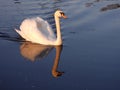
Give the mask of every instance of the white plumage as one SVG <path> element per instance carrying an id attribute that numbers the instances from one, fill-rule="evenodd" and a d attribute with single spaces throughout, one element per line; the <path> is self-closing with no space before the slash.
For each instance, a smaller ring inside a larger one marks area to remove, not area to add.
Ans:
<path id="1" fill-rule="evenodd" d="M 15 29 L 17 30 L 16 31 L 19 35 L 25 39 L 25 40 L 30 41 L 34 43 L 37 43 L 47 45 L 61 45 L 62 43 L 62 41 L 60 29 L 60 22 L 59 18 L 62 17 L 66 18 L 66 17 L 62 11 L 61 10 L 57 10 L 54 15 L 56 24 L 57 34 L 57 38 L 56 36 L 49 24 L 48 22 L 39 17 L 30 18 L 26 19 L 21 23 L 20 30 Z"/>

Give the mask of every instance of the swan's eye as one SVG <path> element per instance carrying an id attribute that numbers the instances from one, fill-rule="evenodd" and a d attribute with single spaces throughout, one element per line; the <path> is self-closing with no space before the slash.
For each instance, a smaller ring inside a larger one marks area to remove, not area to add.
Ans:
<path id="1" fill-rule="evenodd" d="M 65 16 L 65 13 L 64 12 L 60 12 L 61 16 Z"/>

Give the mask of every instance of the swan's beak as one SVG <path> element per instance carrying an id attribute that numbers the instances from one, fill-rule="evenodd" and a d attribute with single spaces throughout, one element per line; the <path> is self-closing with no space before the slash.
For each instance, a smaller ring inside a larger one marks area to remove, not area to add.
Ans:
<path id="1" fill-rule="evenodd" d="M 67 17 L 66 15 L 62 15 L 62 16 L 65 20 Z"/>

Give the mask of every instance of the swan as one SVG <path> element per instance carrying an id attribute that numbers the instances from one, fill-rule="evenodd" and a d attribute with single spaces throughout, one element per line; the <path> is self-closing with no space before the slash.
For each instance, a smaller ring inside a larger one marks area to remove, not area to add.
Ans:
<path id="1" fill-rule="evenodd" d="M 55 34 L 50 26 L 48 22 L 39 17 L 28 18 L 23 21 L 20 26 L 20 30 L 15 29 L 16 32 L 23 38 L 27 41 L 29 41 L 35 43 L 46 45 L 62 45 L 62 38 L 60 28 L 60 20 L 61 16 L 63 18 L 67 18 L 67 17 L 62 10 L 56 10 L 54 14 L 54 17 L 56 26 L 56 30 L 57 32 L 55 36 Z"/>

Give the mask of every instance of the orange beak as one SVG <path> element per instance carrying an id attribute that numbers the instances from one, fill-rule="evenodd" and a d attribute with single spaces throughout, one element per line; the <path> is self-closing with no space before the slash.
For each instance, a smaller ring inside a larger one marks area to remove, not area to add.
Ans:
<path id="1" fill-rule="evenodd" d="M 62 16 L 65 20 L 67 17 L 66 15 L 62 15 Z"/>

